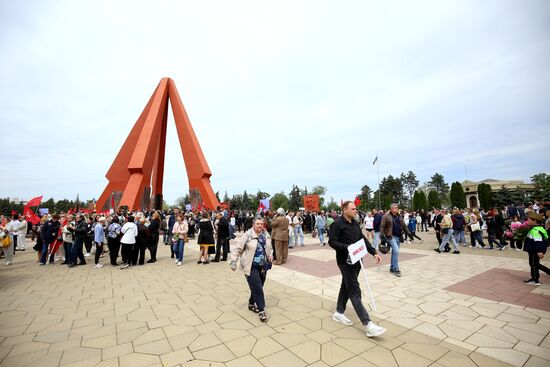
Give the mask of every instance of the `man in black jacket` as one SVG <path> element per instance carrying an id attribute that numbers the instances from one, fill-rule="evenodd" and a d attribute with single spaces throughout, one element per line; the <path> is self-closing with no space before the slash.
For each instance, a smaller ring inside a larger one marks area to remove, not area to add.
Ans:
<path id="1" fill-rule="evenodd" d="M 355 219 L 357 212 L 355 204 L 350 201 L 345 201 L 342 207 L 343 211 L 343 215 L 337 218 L 331 226 L 330 231 L 329 245 L 336 250 L 336 261 L 342 275 L 342 280 L 337 302 L 336 312 L 333 315 L 333 320 L 347 325 L 352 325 L 352 321 L 344 315 L 345 310 L 348 299 L 350 300 L 358 316 L 365 328 L 367 337 L 373 337 L 378 336 L 384 333 L 386 329 L 375 324 L 371 321 L 367 311 L 363 305 L 361 299 L 361 292 L 358 280 L 358 275 L 361 269 L 360 263 L 351 264 L 348 260 L 348 246 L 355 243 L 361 239 L 365 241 L 368 252 L 375 257 L 377 264 L 382 260 L 370 243 L 365 237 L 362 232 L 359 223 Z"/>
<path id="2" fill-rule="evenodd" d="M 221 212 L 217 214 L 218 220 L 218 226 L 216 250 L 216 254 L 214 260 L 211 262 L 220 262 L 220 254 L 223 248 L 223 256 L 221 261 L 227 261 L 227 257 L 229 252 L 229 223 L 227 218 Z"/>

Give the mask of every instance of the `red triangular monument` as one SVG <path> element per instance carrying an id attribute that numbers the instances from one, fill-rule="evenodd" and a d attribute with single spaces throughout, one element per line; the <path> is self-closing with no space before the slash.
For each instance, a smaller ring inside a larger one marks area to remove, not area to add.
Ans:
<path id="1" fill-rule="evenodd" d="M 131 210 L 161 209 L 167 122 L 168 102 L 170 101 L 188 177 L 190 190 L 198 190 L 203 201 L 208 208 L 215 209 L 219 204 L 210 183 L 211 173 L 174 83 L 170 78 L 162 78 L 145 108 L 132 129 L 106 175 L 109 183 L 97 201 L 98 210 L 109 209 L 112 196 L 117 200 L 117 207 L 126 206 Z M 152 206 L 151 199 L 154 201 Z"/>

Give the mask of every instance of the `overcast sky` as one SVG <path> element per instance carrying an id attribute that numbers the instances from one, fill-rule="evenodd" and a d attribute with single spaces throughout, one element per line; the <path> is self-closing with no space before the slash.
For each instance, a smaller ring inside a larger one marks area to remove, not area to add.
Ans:
<path id="1" fill-rule="evenodd" d="M 98 198 L 107 183 L 105 174 L 161 78 L 170 76 L 175 82 L 213 174 L 211 182 L 215 191 L 234 193 L 263 191 L 288 193 L 294 183 L 303 186 L 325 185 L 336 200 L 353 198 L 364 184 L 377 188 L 377 172 L 372 160 L 379 155 L 381 177 L 413 170 L 422 184 L 438 171 L 449 183 L 466 179 L 475 180 L 490 178 L 528 180 L 532 174 L 550 171 L 550 1 L 328 1 L 0 1 L 0 146 L 4 154 L 0 168 L 0 196 L 27 198 L 43 194 L 47 198 Z M 188 183 L 172 117 L 169 116 L 164 193 L 169 203 L 188 192 Z"/>

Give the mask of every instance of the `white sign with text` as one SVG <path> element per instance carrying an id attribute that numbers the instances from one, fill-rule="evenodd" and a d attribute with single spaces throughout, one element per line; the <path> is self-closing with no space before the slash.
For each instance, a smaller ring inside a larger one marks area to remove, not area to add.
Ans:
<path id="1" fill-rule="evenodd" d="M 353 244 L 348 246 L 348 251 L 352 264 L 354 264 L 358 261 L 363 257 L 368 254 L 367 247 L 363 238 L 360 239 L 360 240 Z"/>

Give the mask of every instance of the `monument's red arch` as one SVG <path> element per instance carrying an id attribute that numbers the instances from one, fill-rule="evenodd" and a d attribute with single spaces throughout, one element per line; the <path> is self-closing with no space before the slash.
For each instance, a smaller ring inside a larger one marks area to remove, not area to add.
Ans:
<path id="1" fill-rule="evenodd" d="M 131 210 L 147 210 L 152 208 L 161 209 L 167 123 L 168 103 L 170 101 L 188 177 L 190 190 L 199 190 L 202 205 L 214 210 L 219 204 L 210 183 L 211 173 L 174 83 L 170 78 L 163 78 L 160 82 L 117 155 L 106 175 L 109 182 L 96 203 L 98 209 L 105 210 L 110 208 L 113 195 L 117 200 L 117 207 L 126 206 Z"/>

